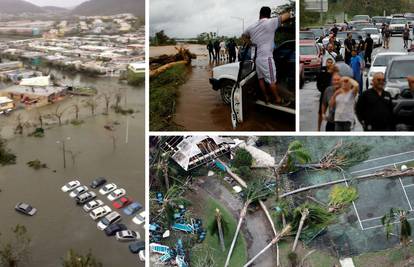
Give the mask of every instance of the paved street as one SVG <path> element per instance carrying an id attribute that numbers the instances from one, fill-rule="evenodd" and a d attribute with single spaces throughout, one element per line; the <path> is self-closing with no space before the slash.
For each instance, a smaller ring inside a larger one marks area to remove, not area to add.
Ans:
<path id="1" fill-rule="evenodd" d="M 300 91 L 300 131 L 317 131 L 317 121 L 318 117 L 317 115 L 318 111 L 319 103 L 320 92 L 317 90 L 315 81 L 308 81 Z M 372 57 L 373 59 L 377 53 L 384 52 L 404 52 L 403 44 L 402 35 L 392 36 L 390 42 L 390 49 L 385 49 L 381 47 L 374 49 Z M 362 127 L 357 120 L 353 131 L 362 131 Z M 366 90 L 365 85 L 367 69 L 364 73 L 364 90 Z M 323 123 L 321 128 L 322 132 L 325 128 L 325 123 Z M 409 44 L 410 47 L 410 41 Z"/>

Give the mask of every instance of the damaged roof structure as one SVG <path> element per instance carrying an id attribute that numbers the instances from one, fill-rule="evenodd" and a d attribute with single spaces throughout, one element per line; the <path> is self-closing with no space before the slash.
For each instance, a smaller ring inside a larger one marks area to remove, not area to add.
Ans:
<path id="1" fill-rule="evenodd" d="M 161 148 L 164 152 L 171 153 L 171 158 L 186 171 L 187 171 L 208 163 L 221 156 L 230 152 L 232 148 L 236 145 L 236 142 L 230 138 L 214 136 L 171 136 L 162 139 Z"/>

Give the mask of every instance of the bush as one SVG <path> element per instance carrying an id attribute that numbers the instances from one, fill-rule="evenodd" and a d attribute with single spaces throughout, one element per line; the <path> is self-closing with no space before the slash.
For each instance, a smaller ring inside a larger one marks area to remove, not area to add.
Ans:
<path id="1" fill-rule="evenodd" d="M 349 187 L 341 185 L 335 185 L 329 195 L 329 199 L 330 199 L 329 205 L 334 207 L 335 208 L 341 208 L 348 205 L 358 198 L 358 193 L 355 187 Z"/>
<path id="2" fill-rule="evenodd" d="M 244 166 L 251 167 L 253 162 L 253 158 L 249 152 L 245 149 L 241 148 L 242 149 L 237 150 L 234 158 L 232 162 L 234 167 L 235 167 L 238 169 L 242 166 Z"/>
<path id="3" fill-rule="evenodd" d="M 6 141 L 2 139 L 0 139 L 0 164 L 2 165 L 6 165 L 15 164 L 16 162 L 16 156 L 6 149 Z"/>
<path id="4" fill-rule="evenodd" d="M 246 166 L 243 166 L 239 167 L 236 171 L 236 173 L 242 177 L 243 178 L 244 178 L 248 179 L 252 177 L 252 172 L 250 168 L 251 167 Z"/>
<path id="5" fill-rule="evenodd" d="M 27 165 L 32 168 L 36 170 L 38 170 L 42 168 L 47 168 L 47 165 L 46 164 L 41 162 L 41 161 L 37 159 L 35 160 L 34 160 L 27 162 Z"/>

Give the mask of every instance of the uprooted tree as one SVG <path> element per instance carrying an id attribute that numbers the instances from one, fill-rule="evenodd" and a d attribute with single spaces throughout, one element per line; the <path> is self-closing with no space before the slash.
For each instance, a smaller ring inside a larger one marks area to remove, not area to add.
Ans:
<path id="1" fill-rule="evenodd" d="M 0 164 L 2 165 L 6 165 L 15 164 L 16 162 L 16 157 L 8 148 L 7 150 L 6 144 L 7 144 L 5 139 L 0 138 Z"/>

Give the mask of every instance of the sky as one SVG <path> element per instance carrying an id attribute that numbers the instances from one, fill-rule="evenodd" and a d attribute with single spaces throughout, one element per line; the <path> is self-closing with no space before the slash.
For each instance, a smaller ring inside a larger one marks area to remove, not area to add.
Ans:
<path id="1" fill-rule="evenodd" d="M 85 0 L 27 0 L 25 1 L 30 2 L 39 6 L 49 6 L 68 7 L 74 7 L 80 4 L 81 3 L 87 1 Z"/>
<path id="2" fill-rule="evenodd" d="M 218 34 L 228 36 L 240 35 L 242 32 L 242 21 L 233 17 L 244 18 L 245 29 L 259 18 L 259 11 L 262 6 L 266 6 L 275 7 L 288 2 L 285 0 L 218 0 L 213 1 L 185 0 L 150 0 L 150 35 L 152 36 L 158 31 L 163 30 L 169 37 L 186 38 L 194 37 L 203 32 L 216 32 L 218 29 Z"/>

